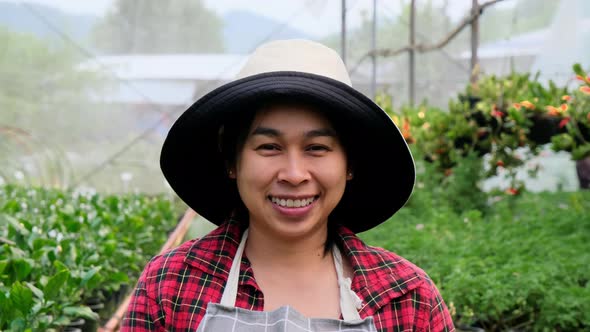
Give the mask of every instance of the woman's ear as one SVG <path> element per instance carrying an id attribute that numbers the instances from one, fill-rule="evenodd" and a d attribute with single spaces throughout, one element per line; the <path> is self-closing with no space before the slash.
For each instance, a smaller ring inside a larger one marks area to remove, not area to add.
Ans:
<path id="1" fill-rule="evenodd" d="M 347 171 L 347 175 L 346 177 L 347 181 L 352 180 L 353 178 L 353 172 L 350 170 Z"/>
<path id="2" fill-rule="evenodd" d="M 236 174 L 235 167 L 234 169 L 233 167 L 228 169 L 228 177 L 231 179 L 236 179 Z"/>

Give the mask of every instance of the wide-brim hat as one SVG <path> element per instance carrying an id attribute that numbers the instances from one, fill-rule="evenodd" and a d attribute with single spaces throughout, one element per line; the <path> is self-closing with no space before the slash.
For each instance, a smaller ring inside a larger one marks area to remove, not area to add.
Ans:
<path id="1" fill-rule="evenodd" d="M 304 40 L 285 40 L 266 43 L 256 49 L 234 81 L 223 85 L 204 95 L 185 111 L 172 126 L 163 145 L 160 161 L 162 171 L 170 186 L 185 203 L 204 218 L 218 225 L 229 218 L 239 199 L 235 181 L 228 178 L 226 161 L 220 149 L 219 139 L 220 131 L 227 121 L 265 101 L 276 101 L 282 98 L 309 103 L 337 124 L 336 128 L 342 139 L 353 168 L 354 178 L 348 181 L 343 197 L 329 217 L 330 221 L 342 224 L 355 232 L 362 232 L 372 228 L 387 220 L 404 205 L 411 195 L 415 180 L 415 167 L 411 153 L 400 131 L 387 114 L 370 99 L 352 87 L 345 65 L 335 51 L 318 43 Z"/>

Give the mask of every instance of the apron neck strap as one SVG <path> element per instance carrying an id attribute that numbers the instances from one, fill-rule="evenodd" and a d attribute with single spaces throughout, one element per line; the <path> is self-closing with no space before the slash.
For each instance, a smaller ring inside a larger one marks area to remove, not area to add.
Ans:
<path id="1" fill-rule="evenodd" d="M 248 235 L 248 229 L 246 229 L 243 234 L 239 245 L 234 258 L 232 264 L 225 287 L 222 296 L 220 304 L 226 306 L 231 307 L 235 306 L 237 295 L 241 261 L 243 254 L 246 242 Z"/>

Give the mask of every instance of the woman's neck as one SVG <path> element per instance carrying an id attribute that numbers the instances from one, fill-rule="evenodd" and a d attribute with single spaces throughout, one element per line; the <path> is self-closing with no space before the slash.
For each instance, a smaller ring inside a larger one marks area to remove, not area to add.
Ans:
<path id="1" fill-rule="evenodd" d="M 302 271 L 302 266 L 308 271 L 320 266 L 326 262 L 327 257 L 331 263 L 331 255 L 325 255 L 325 247 L 328 229 L 326 225 L 305 237 L 285 239 L 257 227 L 251 224 L 245 250 L 248 258 L 253 265 L 258 265 L 263 264 L 267 267 L 271 267 L 283 270 L 291 270 Z"/>

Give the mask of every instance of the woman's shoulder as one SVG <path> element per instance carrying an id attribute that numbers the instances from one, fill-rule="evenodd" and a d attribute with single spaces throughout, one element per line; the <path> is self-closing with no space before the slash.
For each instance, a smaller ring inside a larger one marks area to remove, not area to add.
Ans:
<path id="1" fill-rule="evenodd" d="M 184 267 L 186 257 L 189 253 L 191 249 L 198 240 L 199 239 L 193 239 L 183 243 L 177 247 L 168 250 L 158 255 L 152 257 L 148 263 L 146 267 L 145 271 L 148 275 L 156 273 L 164 268 L 168 272 L 172 270 L 176 270 L 181 269 Z"/>
<path id="2" fill-rule="evenodd" d="M 355 270 L 359 270 L 364 274 L 375 274 L 381 277 L 385 275 L 389 275 L 398 280 L 409 278 L 415 278 L 420 279 L 427 278 L 426 273 L 416 265 L 400 255 L 392 251 L 379 247 L 370 245 L 366 243 L 355 234 L 342 227 L 339 231 L 344 249 L 352 264 L 355 265 Z"/>
<path id="3" fill-rule="evenodd" d="M 380 247 L 372 246 L 367 246 L 369 255 L 373 255 L 376 261 L 380 261 L 377 265 L 381 267 L 381 272 L 388 277 L 387 279 L 391 280 L 395 285 L 404 285 L 407 290 L 414 290 L 428 296 L 426 297 L 435 296 L 439 293 L 434 283 L 428 274 L 423 269 L 412 262 L 396 253 Z"/>
<path id="4" fill-rule="evenodd" d="M 188 240 L 177 247 L 169 250 L 152 258 L 146 267 L 144 273 L 149 277 L 157 276 L 156 281 L 160 282 L 167 278 L 175 278 L 179 274 L 188 274 L 192 275 L 209 274 L 215 277 L 223 277 L 227 272 L 231 263 L 232 254 L 237 248 L 238 244 L 236 238 L 239 238 L 239 234 L 240 230 L 234 225 L 223 224 L 202 238 Z"/>
<path id="5" fill-rule="evenodd" d="M 427 295 L 436 292 L 434 285 L 426 272 L 415 264 L 397 253 L 380 247 L 369 245 L 351 232 L 341 231 L 345 251 L 355 271 L 355 281 L 359 289 L 365 288 L 371 292 L 376 292 L 387 291 L 391 297 L 398 297 L 411 292 L 417 292 Z"/>

